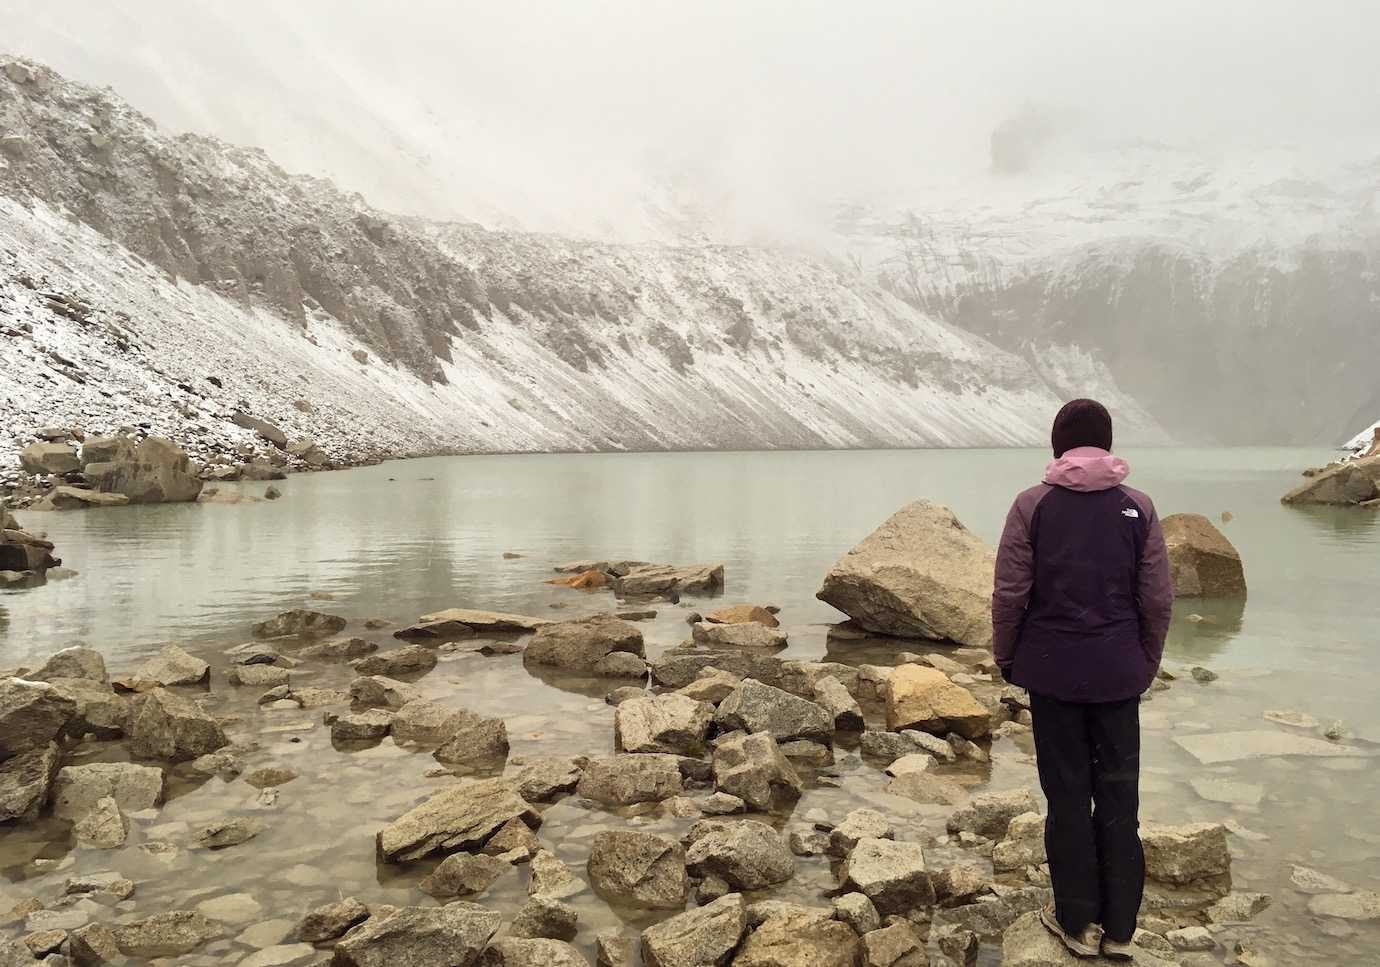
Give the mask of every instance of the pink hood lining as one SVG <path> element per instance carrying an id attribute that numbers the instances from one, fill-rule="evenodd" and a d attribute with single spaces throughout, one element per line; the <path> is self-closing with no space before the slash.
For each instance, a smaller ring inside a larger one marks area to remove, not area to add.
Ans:
<path id="1" fill-rule="evenodd" d="M 1044 483 L 1081 492 L 1103 491 L 1121 484 L 1130 473 L 1129 465 L 1125 460 L 1097 447 L 1077 447 L 1069 450 L 1047 465 L 1043 479 Z"/>

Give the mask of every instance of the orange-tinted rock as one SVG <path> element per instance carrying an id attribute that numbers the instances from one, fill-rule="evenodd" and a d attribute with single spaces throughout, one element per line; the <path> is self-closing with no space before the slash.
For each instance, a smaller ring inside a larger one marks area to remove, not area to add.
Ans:
<path id="1" fill-rule="evenodd" d="M 703 619 L 711 623 L 726 624 L 733 624 L 755 622 L 772 628 L 779 627 L 779 622 L 775 615 L 763 607 L 749 604 L 739 604 L 718 609 L 705 615 Z"/>
<path id="2" fill-rule="evenodd" d="M 602 588 L 608 585 L 609 581 L 608 575 L 601 570 L 591 569 L 566 577 L 549 579 L 546 583 L 554 585 L 578 589 L 595 589 Z"/>

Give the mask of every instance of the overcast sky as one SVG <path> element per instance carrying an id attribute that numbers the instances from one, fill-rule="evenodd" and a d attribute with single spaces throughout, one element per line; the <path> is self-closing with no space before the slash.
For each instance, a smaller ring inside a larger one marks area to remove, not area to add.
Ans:
<path id="1" fill-rule="evenodd" d="M 262 146 L 294 170 L 330 171 L 386 206 L 548 227 L 619 219 L 670 177 L 688 178 L 703 190 L 756 198 L 785 220 L 804 199 L 898 194 L 926 179 L 987 170 L 992 128 L 1031 104 L 1085 140 L 1139 138 L 1242 150 L 1258 144 L 1296 143 L 1324 150 L 1375 131 L 1380 118 L 1379 6 L 1372 3 L 1315 0 L 958 2 L 768 0 L 477 2 L 430 0 L 71 0 L 61 3 L 0 0 L 1 47 L 46 61 L 81 80 L 109 85 L 172 130 L 195 129 Z"/>

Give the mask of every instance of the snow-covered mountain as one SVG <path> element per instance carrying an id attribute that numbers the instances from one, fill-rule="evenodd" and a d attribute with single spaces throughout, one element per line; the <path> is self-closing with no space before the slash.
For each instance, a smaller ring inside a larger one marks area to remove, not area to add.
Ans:
<path id="1" fill-rule="evenodd" d="M 844 265 L 786 250 L 712 245 L 615 245 L 392 216 L 322 179 L 289 175 L 262 153 L 193 134 L 169 138 L 114 94 L 78 85 L 33 62 L 3 58 L 0 70 L 0 390 L 10 451 L 38 425 L 76 425 L 91 431 L 137 422 L 181 440 L 202 456 L 249 441 L 227 418 L 243 409 L 350 458 L 433 451 L 741 447 L 939 446 L 1036 443 L 1067 386 L 1091 387 L 1120 411 L 1124 440 L 1166 440 L 1161 427 L 1088 356 L 1065 347 L 1041 358 L 1039 366 L 926 313 Z"/>
<path id="2" fill-rule="evenodd" d="M 1101 362 L 1120 385 L 1181 438 L 1225 442 L 1339 442 L 1372 419 L 1380 404 L 1373 362 L 1380 350 L 1380 225 L 1380 146 L 1349 145 L 1350 163 L 1323 160 L 1297 148 L 1226 154 L 1140 143 L 1056 149 L 1019 174 L 993 171 L 896 201 L 840 209 L 833 247 L 912 304 L 1036 362 L 1057 346 L 1084 352 Z"/>

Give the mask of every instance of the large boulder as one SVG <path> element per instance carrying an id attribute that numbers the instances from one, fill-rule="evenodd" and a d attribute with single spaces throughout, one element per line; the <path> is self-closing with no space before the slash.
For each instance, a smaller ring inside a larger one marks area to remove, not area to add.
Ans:
<path id="1" fill-rule="evenodd" d="M 28 473 L 36 475 L 59 475 L 81 470 L 81 462 L 76 451 L 64 443 L 54 443 L 36 442 L 24 447 L 19 454 L 21 469 Z"/>
<path id="2" fill-rule="evenodd" d="M 858 936 L 851 926 L 832 918 L 832 910 L 803 908 L 783 910 L 770 916 L 751 932 L 732 961 L 733 967 L 853 967 L 860 962 L 862 948 Z"/>
<path id="3" fill-rule="evenodd" d="M 405 907 L 371 917 L 340 940 L 335 949 L 333 963 L 341 967 L 468 967 L 475 964 L 502 922 L 501 914 L 461 900 L 441 907 Z"/>
<path id="4" fill-rule="evenodd" d="M 779 741 L 806 739 L 827 743 L 831 740 L 834 726 L 833 717 L 821 705 L 748 677 L 719 704 L 714 719 L 723 731 L 767 732 Z"/>
<path id="5" fill-rule="evenodd" d="M 658 802 L 680 795 L 684 791 L 678 758 L 674 755 L 645 753 L 647 754 L 622 754 L 591 761 L 581 777 L 576 790 L 576 794 L 606 805 L 631 805 L 643 802 Z"/>
<path id="6" fill-rule="evenodd" d="M 849 615 L 860 627 L 882 634 L 948 640 L 979 647 L 991 646 L 990 600 L 993 586 L 995 555 L 987 545 L 965 528 L 948 508 L 922 499 L 903 507 L 835 564 L 816 596 Z"/>
<path id="7" fill-rule="evenodd" d="M 660 564 L 643 564 L 630 568 L 624 575 L 614 575 L 613 588 L 618 595 L 665 594 L 673 592 L 698 592 L 718 590 L 724 586 L 724 566 L 720 564 L 702 564 L 683 566 Z"/>
<path id="8" fill-rule="evenodd" d="M 1349 461 L 1327 469 L 1311 477 L 1282 497 L 1282 502 L 1288 504 L 1316 504 L 1353 505 L 1380 498 L 1380 455 Z"/>
<path id="9" fill-rule="evenodd" d="M 618 704 L 615 713 L 615 740 L 618 751 L 632 753 L 662 753 L 698 755 L 704 752 L 706 736 L 714 716 L 714 706 L 675 693 L 631 699 Z"/>
<path id="10" fill-rule="evenodd" d="M 891 674 L 886 697 L 887 728 L 898 732 L 911 729 L 938 734 L 956 733 L 971 740 L 991 733 L 991 712 L 966 689 L 950 680 L 943 672 L 927 666 L 908 664 L 897 667 Z"/>
<path id="11" fill-rule="evenodd" d="M 717 790 L 741 798 L 749 808 L 764 811 L 776 811 L 792 808 L 801 795 L 804 786 L 796 771 L 780 750 L 776 741 L 769 732 L 733 734 L 719 741 L 714 750 L 712 766 Z"/>
<path id="12" fill-rule="evenodd" d="M 538 628 L 523 654 L 524 663 L 556 667 L 593 675 L 600 661 L 613 652 L 624 652 L 640 657 L 645 655 L 642 632 L 630 623 L 608 615 L 598 614 L 586 618 L 550 623 Z"/>
<path id="13" fill-rule="evenodd" d="M 0 762 L 0 823 L 17 820 L 28 821 L 37 818 L 49 800 L 53 779 L 58 770 L 62 756 L 60 749 L 54 742 L 26 751 Z"/>
<path id="14" fill-rule="evenodd" d="M 168 440 L 156 437 L 150 437 L 138 443 L 133 460 L 88 463 L 83 470 L 89 484 L 99 492 L 123 494 L 132 503 L 183 502 L 195 501 L 200 494 L 204 482 L 193 473 L 188 455 Z"/>
<path id="15" fill-rule="evenodd" d="M 634 830 L 609 830 L 598 833 L 593 841 L 587 867 L 590 884 L 605 900 L 650 909 L 679 909 L 684 905 L 688 890 L 685 853 L 680 843 L 668 837 Z"/>
<path id="16" fill-rule="evenodd" d="M 715 967 L 727 964 L 747 927 L 747 915 L 742 895 L 734 893 L 722 897 L 706 905 L 686 911 L 645 929 L 641 937 L 642 958 L 647 967 Z"/>
<path id="17" fill-rule="evenodd" d="M 794 858 L 783 837 L 769 825 L 753 820 L 722 821 L 712 820 L 697 824 L 691 831 L 691 841 L 684 858 L 689 873 L 697 877 L 718 876 L 733 890 L 761 890 L 791 878 L 795 871 Z"/>
<path id="18" fill-rule="evenodd" d="M 1243 597 L 1247 592 L 1241 558 L 1235 547 L 1211 521 L 1199 514 L 1181 513 L 1165 517 L 1162 521 L 1175 595 L 1179 597 Z"/>
<path id="19" fill-rule="evenodd" d="M 387 862 L 406 862 L 437 853 L 477 850 L 504 825 L 519 818 L 532 830 L 540 826 L 540 816 L 516 791 L 511 783 L 503 779 L 485 779 L 461 782 L 443 789 L 386 826 L 377 835 L 378 855 Z"/>
<path id="20" fill-rule="evenodd" d="M 69 721 L 77 712 L 77 705 L 51 684 L 16 678 L 0 679 L 0 762 L 29 750 L 45 747 L 64 731 Z"/>
<path id="21" fill-rule="evenodd" d="M 218 750 L 229 743 L 220 724 L 191 701 L 160 687 L 139 697 L 133 705 L 128 730 L 130 753 L 136 757 L 175 760 L 191 759 Z"/>

